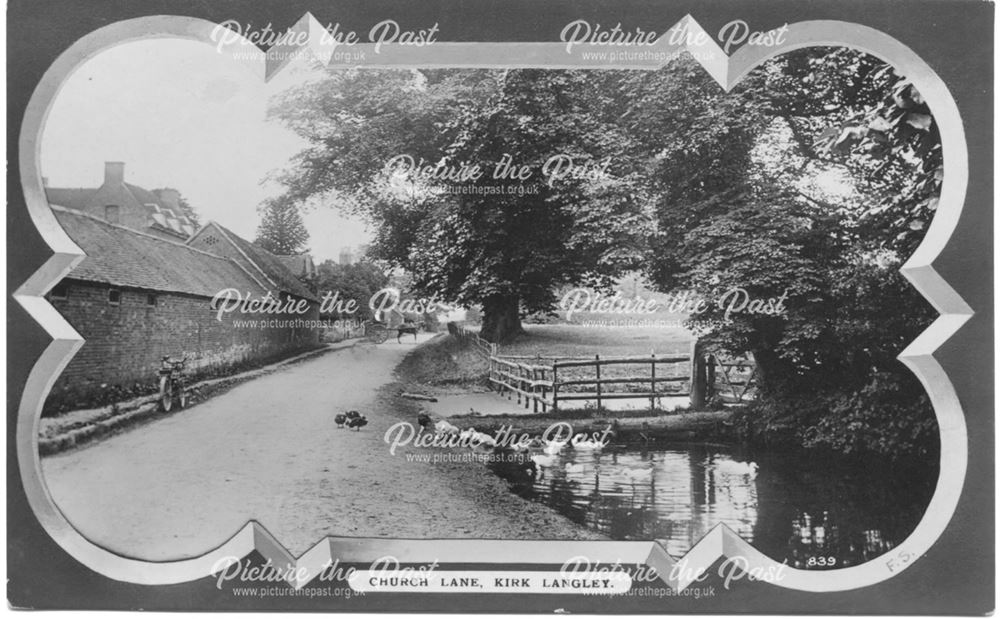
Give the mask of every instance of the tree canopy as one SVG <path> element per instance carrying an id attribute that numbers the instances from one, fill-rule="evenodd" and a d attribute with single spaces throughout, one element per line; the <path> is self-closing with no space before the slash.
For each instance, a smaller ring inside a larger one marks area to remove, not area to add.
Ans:
<path id="1" fill-rule="evenodd" d="M 607 283 L 623 270 L 640 266 L 645 235 L 653 223 L 637 193 L 632 170 L 612 165 L 599 172 L 600 160 L 614 161 L 613 151 L 627 144 L 614 122 L 613 99 L 608 88 L 595 88 L 592 73 L 558 71 L 346 71 L 289 96 L 275 109 L 275 114 L 312 143 L 281 179 L 288 188 L 287 199 L 304 201 L 331 194 L 375 224 L 374 256 L 413 272 L 417 289 L 460 303 L 484 306 L 483 336 L 500 342 L 520 332 L 520 314 L 552 307 L 554 286 L 566 283 Z M 554 154 L 593 174 L 569 174 L 562 178 L 545 177 L 546 165 Z M 483 172 L 478 178 L 446 176 L 446 168 L 456 170 L 476 166 Z M 506 162 L 511 168 L 531 170 L 531 179 L 494 172 Z M 416 166 L 387 167 L 398 156 L 408 157 Z"/>
<path id="2" fill-rule="evenodd" d="M 327 200 L 368 219 L 376 232 L 373 256 L 413 273 L 415 289 L 458 303 L 483 306 L 483 336 L 501 342 L 519 334 L 521 314 L 551 309 L 557 288 L 568 285 L 606 287 L 623 274 L 640 271 L 661 291 L 688 289 L 712 299 L 735 286 L 758 298 L 785 297 L 786 311 L 779 315 L 725 315 L 717 305 L 689 322 L 699 336 L 732 353 L 753 353 L 760 371 L 761 393 L 747 422 L 752 431 L 770 432 L 781 426 L 803 444 L 862 451 L 925 453 L 934 448 L 934 422 L 924 390 L 895 357 L 934 317 L 929 307 L 897 271 L 920 241 L 937 205 L 943 173 L 939 131 L 927 105 L 911 83 L 879 60 L 844 48 L 813 48 L 782 55 L 753 72 L 727 94 L 691 58 L 681 57 L 659 71 L 469 70 L 346 70 L 289 93 L 271 112 L 310 143 L 278 178 L 287 190 L 280 200 L 294 205 Z M 573 163 L 573 173 L 557 180 L 545 175 L 554 155 Z M 526 176 L 494 174 L 498 167 L 529 170 Z"/>

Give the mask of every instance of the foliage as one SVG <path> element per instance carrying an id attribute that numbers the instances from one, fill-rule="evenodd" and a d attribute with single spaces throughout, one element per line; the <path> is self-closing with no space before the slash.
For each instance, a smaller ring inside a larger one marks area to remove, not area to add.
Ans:
<path id="1" fill-rule="evenodd" d="M 313 144 L 296 158 L 293 168 L 279 179 L 289 188 L 285 199 L 302 202 L 326 195 L 337 195 L 341 203 L 368 218 L 377 232 L 372 251 L 376 257 L 414 273 L 414 289 L 465 305 L 483 306 L 483 336 L 498 342 L 519 333 L 521 313 L 550 309 L 555 300 L 551 290 L 564 283 L 607 283 L 623 269 L 637 267 L 642 257 L 643 235 L 650 227 L 630 169 L 613 169 L 601 180 L 570 178 L 547 184 L 540 171 L 553 154 L 569 155 L 578 167 L 611 155 L 622 143 L 607 88 L 596 88 L 591 73 L 563 71 L 502 71 L 354 72 L 338 73 L 325 82 L 290 95 L 273 112 Z M 485 173 L 477 180 L 430 178 L 413 173 L 392 175 L 385 164 L 398 155 L 408 155 L 425 165 L 479 166 Z M 532 179 L 494 178 L 493 169 L 506 157 L 533 171 Z"/>
<path id="2" fill-rule="evenodd" d="M 787 433 L 803 444 L 852 451 L 925 454 L 934 450 L 933 416 L 922 388 L 896 357 L 932 320 L 932 311 L 897 270 L 922 237 L 940 189 L 940 143 L 932 120 L 913 86 L 874 59 L 848 50 L 809 50 L 786 55 L 764 67 L 731 94 L 692 88 L 687 100 L 666 99 L 659 109 L 654 103 L 664 96 L 655 76 L 636 84 L 636 134 L 667 136 L 668 147 L 651 151 L 661 196 L 656 258 L 649 268 L 651 278 L 661 286 L 693 289 L 714 303 L 691 323 L 703 337 L 734 353 L 752 352 L 758 363 L 761 392 L 748 419 L 756 432 Z M 754 298 L 782 299 L 785 310 L 781 315 L 738 313 L 727 316 L 718 299 L 737 286 Z M 838 194 L 815 186 L 823 174 L 854 190 Z M 681 125 L 674 108 L 679 104 L 697 118 Z"/>
<path id="3" fill-rule="evenodd" d="M 559 287 L 581 285 L 608 288 L 617 276 L 640 268 L 661 292 L 690 289 L 712 300 L 737 286 L 754 298 L 781 299 L 785 311 L 775 315 L 741 313 L 729 316 L 716 304 L 691 322 L 700 335 L 733 353 L 753 352 L 763 379 L 752 423 L 773 433 L 783 432 L 803 444 L 853 451 L 928 453 L 933 449 L 933 419 L 925 393 L 895 356 L 933 319 L 933 312 L 897 271 L 922 238 L 936 207 L 943 175 L 940 135 L 926 103 L 910 82 L 876 59 L 851 50 L 815 48 L 780 55 L 726 94 L 692 59 L 680 58 L 659 71 L 345 71 L 291 93 L 272 112 L 310 143 L 278 179 L 286 186 L 285 203 L 333 202 L 370 220 L 376 233 L 374 257 L 410 271 L 414 290 L 483 309 L 483 336 L 497 342 L 517 335 L 523 315 L 551 310 Z M 403 153 L 426 166 L 480 165 L 487 173 L 479 181 L 392 173 L 385 163 Z M 547 183 L 538 170 L 556 153 L 571 156 L 576 164 L 608 162 L 602 175 Z M 491 178 L 490 172 L 506 155 L 535 171 L 531 181 Z"/>
<path id="4" fill-rule="evenodd" d="M 328 293 L 339 293 L 339 299 L 355 301 L 359 310 L 355 313 L 349 314 L 332 312 L 334 318 L 354 318 L 363 320 L 372 318 L 372 313 L 368 302 L 375 293 L 389 284 L 389 278 L 375 265 L 367 261 L 362 261 L 351 264 L 342 265 L 329 260 L 327 260 L 317 265 L 316 287 L 320 295 Z"/>
<path id="5" fill-rule="evenodd" d="M 261 220 L 254 243 L 276 255 L 295 255 L 305 251 L 309 237 L 297 205 L 286 200 L 280 199 L 267 200 L 260 208 Z"/>

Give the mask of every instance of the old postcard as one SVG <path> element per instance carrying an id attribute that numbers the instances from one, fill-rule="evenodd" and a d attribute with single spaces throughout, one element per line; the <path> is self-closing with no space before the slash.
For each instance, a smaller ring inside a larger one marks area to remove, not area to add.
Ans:
<path id="1" fill-rule="evenodd" d="M 8 602 L 22 609 L 275 610 L 378 612 L 989 614 L 994 600 L 993 217 L 993 5 L 962 1 L 865 2 L 410 2 L 13 0 L 8 7 Z"/>

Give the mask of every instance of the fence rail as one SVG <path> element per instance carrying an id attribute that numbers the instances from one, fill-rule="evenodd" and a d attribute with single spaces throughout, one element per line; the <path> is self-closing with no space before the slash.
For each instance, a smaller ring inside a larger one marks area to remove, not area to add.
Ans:
<path id="1" fill-rule="evenodd" d="M 448 328 L 449 334 L 459 339 L 472 344 L 476 352 L 487 359 L 497 355 L 497 345 L 487 341 L 479 336 L 479 334 L 453 322 L 448 322 Z"/>
<path id="2" fill-rule="evenodd" d="M 689 396 L 693 408 L 702 408 L 711 397 L 721 397 L 724 402 L 739 403 L 751 397 L 756 375 L 755 363 L 751 357 L 733 359 L 708 349 L 701 342 L 693 341 L 689 354 L 623 356 L 563 357 L 539 355 L 499 356 L 497 345 L 481 338 L 479 334 L 454 323 L 448 323 L 448 330 L 451 335 L 469 343 L 489 364 L 488 380 L 491 388 L 535 412 L 558 411 L 561 402 L 594 400 L 599 410 L 604 401 L 624 399 L 649 399 L 651 409 L 655 409 L 659 398 L 666 397 Z M 602 369 L 621 366 L 636 367 L 646 370 L 629 370 L 626 376 L 602 376 Z M 579 377 L 579 370 L 593 369 L 592 376 Z M 683 372 L 668 373 L 663 369 L 683 367 Z M 672 389 L 662 388 L 673 384 L 679 387 Z"/>
<path id="3" fill-rule="evenodd" d="M 665 356 L 652 354 L 647 356 L 615 357 L 602 358 L 599 354 L 589 358 L 579 357 L 566 358 L 517 356 L 513 357 L 493 355 L 490 359 L 489 381 L 492 388 L 536 412 L 558 411 L 561 402 L 594 400 L 599 410 L 605 401 L 625 399 L 649 399 L 651 408 L 656 408 L 658 398 L 690 395 L 690 389 L 664 389 L 665 384 L 690 383 L 692 376 L 689 370 L 683 375 L 671 375 L 663 371 L 664 366 L 690 366 L 692 355 L 673 355 Z M 629 369 L 628 376 L 602 376 L 602 370 L 614 366 L 633 366 L 647 369 L 646 373 Z M 579 377 L 568 372 L 568 371 L 593 369 L 593 377 Z M 551 359 L 551 363 L 543 364 L 541 359 Z M 625 388 L 612 391 L 609 387 Z"/>

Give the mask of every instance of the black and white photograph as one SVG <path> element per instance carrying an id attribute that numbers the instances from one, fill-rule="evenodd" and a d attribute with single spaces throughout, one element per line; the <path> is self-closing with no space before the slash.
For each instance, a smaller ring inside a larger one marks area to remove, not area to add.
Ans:
<path id="1" fill-rule="evenodd" d="M 960 224 L 966 189 L 984 173 L 965 151 L 977 130 L 964 122 L 944 82 L 917 54 L 879 32 L 803 20 L 755 29 L 752 6 L 720 8 L 702 25 L 691 14 L 648 26 L 600 21 L 561 7 L 544 43 L 479 43 L 450 34 L 436 16 L 361 20 L 355 29 L 310 12 L 278 26 L 251 19 L 140 18 L 135 28 L 111 24 L 58 59 L 27 103 L 18 149 L 30 217 L 9 221 L 8 253 L 18 252 L 15 228 L 25 222 L 50 246 L 48 266 L 9 275 L 20 308 L 49 334 L 50 348 L 21 358 L 27 379 L 14 405 L 17 454 L 28 508 L 60 548 L 103 578 L 150 586 L 205 582 L 196 597 L 163 609 L 364 609 L 381 594 L 414 595 L 413 612 L 426 594 L 487 596 L 492 611 L 508 609 L 498 594 L 545 594 L 521 612 L 642 612 L 635 598 L 685 597 L 687 612 L 744 612 L 725 600 L 739 590 L 844 592 L 893 580 L 930 563 L 968 489 L 966 472 L 993 450 L 961 391 L 993 361 L 947 341 L 992 308 L 988 297 L 961 295 L 984 282 L 990 247 L 961 246 L 945 271 L 935 262 Z M 959 379 L 936 350 L 958 360 L 978 369 Z M 94 598 L 86 607 L 159 608 Z"/>

